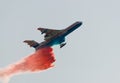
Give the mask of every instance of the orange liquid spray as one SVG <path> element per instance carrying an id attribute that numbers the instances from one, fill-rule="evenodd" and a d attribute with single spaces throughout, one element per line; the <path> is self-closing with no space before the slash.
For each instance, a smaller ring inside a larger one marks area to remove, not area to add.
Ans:
<path id="1" fill-rule="evenodd" d="M 37 72 L 48 69 L 49 68 L 53 67 L 53 62 L 55 62 L 55 60 L 53 50 L 51 47 L 45 47 L 47 48 L 43 48 L 38 50 L 33 54 L 26 57 L 16 63 L 10 65 L 5 68 L 1 69 L 0 72 L 0 78 L 2 79 L 3 83 L 8 83 L 8 82 L 10 78 L 11 77 L 15 75 L 24 73 L 29 72 Z"/>

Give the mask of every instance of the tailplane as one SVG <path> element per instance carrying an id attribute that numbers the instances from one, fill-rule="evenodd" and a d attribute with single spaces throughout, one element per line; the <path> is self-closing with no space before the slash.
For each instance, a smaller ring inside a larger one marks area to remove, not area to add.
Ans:
<path id="1" fill-rule="evenodd" d="M 26 43 L 31 47 L 35 48 L 35 50 L 37 46 L 38 48 L 39 44 L 39 43 L 33 40 L 25 40 L 24 43 Z"/>

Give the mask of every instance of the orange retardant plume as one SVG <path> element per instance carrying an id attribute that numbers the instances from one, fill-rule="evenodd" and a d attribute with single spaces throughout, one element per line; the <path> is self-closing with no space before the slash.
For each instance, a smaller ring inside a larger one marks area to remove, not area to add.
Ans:
<path id="1" fill-rule="evenodd" d="M 12 76 L 18 74 L 20 74 L 28 72 L 37 72 L 48 69 L 48 68 L 53 67 L 53 62 L 55 62 L 55 60 L 53 50 L 51 47 L 45 47 L 47 48 L 43 48 L 38 50 L 33 54 L 24 58 L 18 62 L 10 65 L 5 68 L 1 69 L 0 72 L 0 77 L 3 81 L 4 83 L 8 83 L 8 79 Z"/>

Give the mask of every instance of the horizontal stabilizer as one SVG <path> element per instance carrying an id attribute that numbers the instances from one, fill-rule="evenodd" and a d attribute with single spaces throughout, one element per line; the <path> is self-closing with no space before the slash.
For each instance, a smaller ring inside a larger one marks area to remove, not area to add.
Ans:
<path id="1" fill-rule="evenodd" d="M 24 42 L 26 43 L 31 47 L 37 48 L 35 47 L 39 46 L 39 43 L 33 40 L 26 40 Z"/>

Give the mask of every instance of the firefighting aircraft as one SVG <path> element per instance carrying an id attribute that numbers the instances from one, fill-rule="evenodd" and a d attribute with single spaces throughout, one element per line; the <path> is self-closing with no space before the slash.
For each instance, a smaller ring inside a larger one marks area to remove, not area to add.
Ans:
<path id="1" fill-rule="evenodd" d="M 81 24 L 83 23 L 78 21 L 74 23 L 65 29 L 59 30 L 51 29 L 43 28 L 39 28 L 37 29 L 41 31 L 41 34 L 45 34 L 44 37 L 44 41 L 40 43 L 37 42 L 33 40 L 25 40 L 24 42 L 26 43 L 31 47 L 35 48 L 37 50 L 41 48 L 48 47 L 46 46 L 60 45 L 60 49 L 61 48 L 66 45 L 65 41 L 65 37 L 76 29 L 80 26 L 83 25 Z"/>

